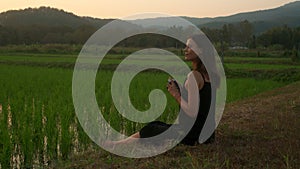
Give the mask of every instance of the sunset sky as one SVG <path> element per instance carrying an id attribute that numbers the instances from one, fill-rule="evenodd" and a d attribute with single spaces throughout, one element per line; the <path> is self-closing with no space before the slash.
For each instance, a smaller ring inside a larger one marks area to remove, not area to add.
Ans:
<path id="1" fill-rule="evenodd" d="M 266 1 L 258 0 L 129 0 L 59 0 L 2 0 L 0 7 L 0 12 L 2 12 L 13 9 L 22 9 L 30 7 L 33 8 L 43 6 L 47 6 L 64 10 L 80 16 L 89 16 L 99 18 L 121 18 L 135 14 L 152 12 L 163 13 L 171 15 L 179 16 L 202 17 L 208 17 L 225 16 L 242 12 L 246 12 L 274 8 L 290 2 L 294 2 L 296 0 L 264 0 Z"/>

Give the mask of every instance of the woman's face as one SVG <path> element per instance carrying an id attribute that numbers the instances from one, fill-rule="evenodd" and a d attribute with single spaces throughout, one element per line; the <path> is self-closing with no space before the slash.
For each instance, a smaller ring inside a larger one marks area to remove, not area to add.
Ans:
<path id="1" fill-rule="evenodd" d="M 191 49 L 195 49 L 197 48 L 196 44 L 192 39 L 188 39 L 186 43 L 186 47 L 184 49 L 185 60 L 191 61 L 197 58 L 198 57 L 197 54 Z"/>

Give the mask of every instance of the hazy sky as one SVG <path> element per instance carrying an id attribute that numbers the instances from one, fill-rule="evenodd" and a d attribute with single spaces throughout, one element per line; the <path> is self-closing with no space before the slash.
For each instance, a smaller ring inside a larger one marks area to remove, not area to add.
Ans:
<path id="1" fill-rule="evenodd" d="M 122 18 L 130 15 L 148 12 L 155 12 L 168 14 L 178 16 L 205 17 L 225 16 L 241 12 L 245 12 L 266 9 L 277 7 L 287 3 L 295 1 L 296 0 L 129 0 L 60 0 L 1 0 L 0 8 L 0 12 L 2 12 L 13 9 L 22 9 L 32 7 L 48 6 L 68 11 L 80 16 L 90 16 L 100 18 Z"/>

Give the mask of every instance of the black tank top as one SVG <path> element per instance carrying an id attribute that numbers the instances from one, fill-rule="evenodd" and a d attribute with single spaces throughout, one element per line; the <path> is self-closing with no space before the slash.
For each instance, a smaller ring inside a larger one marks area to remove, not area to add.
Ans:
<path id="1" fill-rule="evenodd" d="M 204 82 L 204 86 L 199 90 L 199 94 L 200 100 L 199 108 L 195 123 L 185 138 L 186 139 L 188 139 L 192 141 L 197 141 L 200 135 L 202 129 L 204 125 L 208 115 L 211 103 L 211 86 L 210 82 Z M 179 125 L 184 125 L 184 123 L 188 123 L 195 120 L 194 118 L 189 116 L 185 113 L 181 113 L 179 117 Z M 185 89 L 185 85 L 183 85 L 183 88 L 181 92 L 182 96 L 183 99 L 187 101 L 188 101 L 188 93 L 186 87 Z M 203 80 L 205 79 L 203 75 L 201 74 L 203 78 Z"/>

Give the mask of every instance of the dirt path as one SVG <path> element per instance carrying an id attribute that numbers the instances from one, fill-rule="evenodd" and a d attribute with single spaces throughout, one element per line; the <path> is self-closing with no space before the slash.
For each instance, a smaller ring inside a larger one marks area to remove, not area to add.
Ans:
<path id="1" fill-rule="evenodd" d="M 226 105 L 225 111 L 217 129 L 216 142 L 210 145 L 201 145 L 193 147 L 179 146 L 161 155 L 155 157 L 144 159 L 129 159 L 116 156 L 102 150 L 93 153 L 89 152 L 72 158 L 69 164 L 64 163 L 62 168 L 156 168 L 154 169 L 163 168 L 236 168 L 300 168 L 300 82 L 263 93 L 250 98 Z"/>

